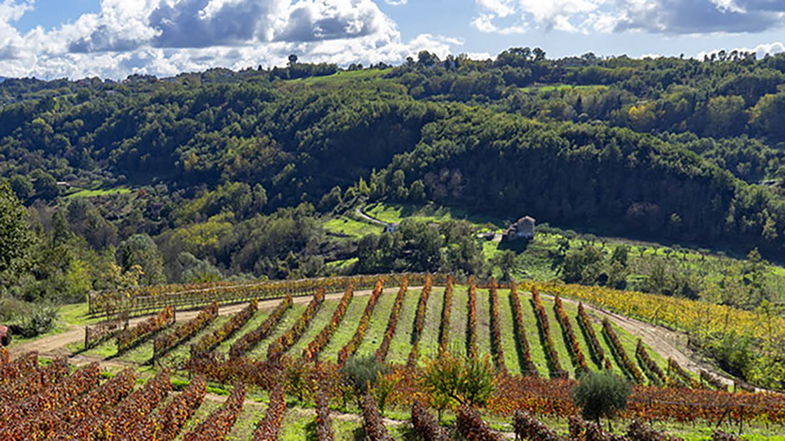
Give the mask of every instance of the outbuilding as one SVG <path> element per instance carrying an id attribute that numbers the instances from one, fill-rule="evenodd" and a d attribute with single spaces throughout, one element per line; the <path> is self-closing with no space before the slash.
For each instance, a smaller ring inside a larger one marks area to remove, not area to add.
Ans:
<path id="1" fill-rule="evenodd" d="M 528 215 L 520 219 L 508 227 L 503 236 L 503 241 L 530 240 L 534 238 L 536 220 Z"/>

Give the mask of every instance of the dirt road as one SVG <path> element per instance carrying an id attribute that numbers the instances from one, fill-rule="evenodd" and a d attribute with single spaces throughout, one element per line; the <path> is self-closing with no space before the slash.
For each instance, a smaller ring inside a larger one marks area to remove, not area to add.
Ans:
<path id="1" fill-rule="evenodd" d="M 16 357 L 26 352 L 37 351 L 41 356 L 52 357 L 66 356 L 75 364 L 82 364 L 93 361 L 101 361 L 101 358 L 73 354 L 68 348 L 84 340 L 85 332 L 84 327 L 71 325 L 64 332 L 44 337 L 12 346 L 8 349 L 12 357 Z M 240 303 L 219 308 L 219 315 L 230 315 L 240 311 L 247 306 L 247 303 Z M 200 310 L 190 310 L 188 311 L 178 311 L 175 318 L 178 323 L 192 319 L 198 314 Z M 271 309 L 280 303 L 280 299 L 271 299 L 259 301 L 259 309 Z M 302 304 L 310 302 L 311 296 L 299 296 L 292 299 L 295 304 Z M 325 299 L 330 300 L 338 300 L 343 296 L 343 292 L 326 294 Z M 133 326 L 149 318 L 149 316 L 131 318 L 128 326 Z M 371 290 L 356 291 L 355 296 L 370 296 Z M 410 288 L 417 289 L 417 287 Z"/>
<path id="2" fill-rule="evenodd" d="M 717 377 L 724 383 L 728 385 L 733 385 L 735 381 L 711 365 L 699 360 L 699 356 L 687 347 L 687 335 L 683 333 L 624 316 L 589 305 L 584 303 L 585 308 L 600 317 L 606 317 L 629 333 L 640 338 L 654 351 L 658 353 L 664 358 L 672 358 L 682 367 L 697 374 L 700 370 L 705 370 Z M 579 302 L 573 299 L 563 298 L 564 302 L 573 304 L 577 306 Z M 544 293 L 543 297 L 553 297 Z"/>

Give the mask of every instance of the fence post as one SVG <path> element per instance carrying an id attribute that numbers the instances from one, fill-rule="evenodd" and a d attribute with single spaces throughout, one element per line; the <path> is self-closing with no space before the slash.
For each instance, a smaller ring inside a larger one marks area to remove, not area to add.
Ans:
<path id="1" fill-rule="evenodd" d="M 84 350 L 88 350 L 89 348 L 89 326 L 85 326 L 85 333 Z"/>

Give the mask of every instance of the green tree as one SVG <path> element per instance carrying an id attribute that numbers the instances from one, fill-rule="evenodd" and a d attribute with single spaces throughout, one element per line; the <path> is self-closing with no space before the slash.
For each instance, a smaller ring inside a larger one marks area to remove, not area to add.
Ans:
<path id="1" fill-rule="evenodd" d="M 418 203 L 425 201 L 427 196 L 426 197 L 425 186 L 423 181 L 418 179 L 413 182 L 410 187 L 408 194 L 409 199 L 413 202 Z"/>
<path id="2" fill-rule="evenodd" d="M 346 363 L 339 371 L 344 382 L 352 387 L 358 396 L 362 397 L 373 387 L 377 384 L 378 380 L 389 371 L 388 366 L 378 361 L 376 357 L 372 355 L 366 356 L 353 356 L 348 359 Z"/>
<path id="3" fill-rule="evenodd" d="M 11 187 L 16 195 L 21 201 L 25 201 L 33 197 L 35 192 L 32 182 L 26 175 L 16 175 L 12 176 L 9 180 Z"/>
<path id="4" fill-rule="evenodd" d="M 36 197 L 47 200 L 52 200 L 59 195 L 59 188 L 56 179 L 50 174 L 40 169 L 36 169 L 31 174 Z"/>
<path id="5" fill-rule="evenodd" d="M 27 212 L 12 190 L 8 183 L 0 181 L 0 284 L 6 284 L 17 277 L 20 273 L 31 265 L 31 252 L 34 241 L 27 218 Z"/>
<path id="6" fill-rule="evenodd" d="M 730 136 L 740 134 L 746 125 L 747 117 L 744 112 L 745 108 L 745 103 L 743 98 L 739 96 L 717 96 L 709 99 L 706 108 L 706 120 L 705 134 L 709 136 Z"/>
<path id="7" fill-rule="evenodd" d="M 600 417 L 610 419 L 626 408 L 628 399 L 631 392 L 631 387 L 629 383 L 609 370 L 603 370 L 598 372 L 590 372 L 583 375 L 572 391 L 572 395 L 576 405 L 581 408 L 583 417 L 588 420 L 595 421 L 600 425 Z"/>
<path id="8" fill-rule="evenodd" d="M 562 264 L 562 277 L 565 282 L 572 283 L 581 283 L 592 284 L 597 282 L 603 270 L 604 258 L 604 254 L 599 248 L 587 244 L 578 249 L 570 250 L 566 255 Z"/>
<path id="9" fill-rule="evenodd" d="M 142 283 L 149 285 L 165 282 L 163 258 L 157 246 L 150 236 L 146 234 L 135 234 L 122 243 L 118 249 L 120 261 L 124 270 L 128 271 L 136 265 L 142 267 L 143 275 L 141 279 Z"/>
<path id="10" fill-rule="evenodd" d="M 498 268 L 502 274 L 501 280 L 506 281 L 511 280 L 513 271 L 514 271 L 517 265 L 517 255 L 514 251 L 508 250 L 503 250 L 491 258 L 491 264 L 494 268 Z"/>
<path id="11" fill-rule="evenodd" d="M 99 250 L 104 249 L 111 245 L 117 245 L 118 237 L 118 231 L 116 226 L 105 219 L 98 209 L 86 198 L 75 198 L 68 204 L 66 218 L 72 231 L 85 239 L 94 249 Z"/>
<path id="12" fill-rule="evenodd" d="M 459 405 L 483 406 L 495 389 L 495 370 L 489 356 L 472 358 L 464 355 L 456 356 L 449 352 L 444 352 L 437 358 L 427 362 L 422 379 L 423 388 L 433 396 L 433 402 L 448 402 Z"/>
<path id="13" fill-rule="evenodd" d="M 342 203 L 342 192 L 340 186 L 334 186 L 330 192 L 325 194 L 321 199 L 318 205 L 319 212 L 326 213 L 331 211 L 337 207 Z"/>
<path id="14" fill-rule="evenodd" d="M 785 91 L 777 94 L 764 95 L 750 111 L 750 121 L 752 125 L 758 129 L 764 134 L 776 140 L 785 140 L 785 124 L 782 123 L 782 115 L 785 114 Z"/>

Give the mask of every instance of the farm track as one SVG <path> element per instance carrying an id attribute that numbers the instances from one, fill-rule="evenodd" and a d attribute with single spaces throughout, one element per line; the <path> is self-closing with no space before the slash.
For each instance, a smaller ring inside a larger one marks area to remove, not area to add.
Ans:
<path id="1" fill-rule="evenodd" d="M 683 333 L 620 315 L 585 303 L 586 308 L 597 316 L 606 317 L 632 335 L 641 338 L 643 342 L 665 358 L 672 358 L 683 367 L 696 373 L 703 369 L 720 378 L 725 384 L 732 385 L 734 380 L 713 366 L 699 359 L 697 355 L 686 346 L 687 336 Z M 84 337 L 84 327 L 71 325 L 65 332 L 16 345 L 9 347 L 11 356 L 15 357 L 30 351 L 37 351 L 42 357 L 68 357 L 70 362 L 79 366 L 97 361 L 108 368 L 123 368 L 136 365 L 135 363 L 116 359 L 106 360 L 100 357 L 72 353 L 68 347 L 81 342 Z M 247 304 L 241 303 L 220 308 L 219 315 L 231 315 L 243 309 Z M 177 312 L 176 318 L 178 323 L 192 319 L 199 313 L 197 309 Z M 281 299 L 269 299 L 258 302 L 260 310 L 274 308 Z M 293 298 L 294 304 L 305 304 L 311 301 L 311 296 L 299 296 Z M 338 301 L 344 293 L 338 292 L 325 295 L 327 301 Z M 131 318 L 129 325 L 133 326 L 148 318 L 149 316 Z M 372 290 L 364 290 L 355 292 L 355 296 L 369 296 Z M 563 302 L 578 306 L 579 301 L 564 297 Z M 542 296 L 552 300 L 552 296 L 543 292 Z M 409 287 L 410 290 L 421 290 L 423 287 Z"/>
<path id="2" fill-rule="evenodd" d="M 733 379 L 706 362 L 700 361 L 698 356 L 687 347 L 687 334 L 627 317 L 584 303 L 585 308 L 599 316 L 606 317 L 632 335 L 640 338 L 654 351 L 666 358 L 672 358 L 685 369 L 697 373 L 702 369 L 719 378 L 724 384 L 733 386 Z M 563 301 L 577 306 L 580 302 L 563 296 Z M 544 297 L 554 298 L 547 294 L 540 294 Z"/>
<path id="3" fill-rule="evenodd" d="M 27 352 L 34 351 L 38 352 L 41 357 L 57 357 L 64 356 L 75 362 L 86 359 L 85 364 L 91 361 L 99 361 L 107 366 L 111 364 L 120 364 L 127 367 L 132 364 L 111 360 L 107 361 L 98 357 L 94 357 L 77 354 L 73 354 L 67 347 L 84 341 L 84 326 L 71 325 L 64 332 L 19 344 L 10 346 L 9 351 L 12 357 L 16 357 Z M 230 315 L 236 313 L 246 307 L 247 303 L 239 303 L 219 308 L 219 315 Z M 177 324 L 194 318 L 199 313 L 200 309 L 180 311 L 176 313 Z M 260 301 L 258 305 L 259 310 L 272 309 L 280 303 L 280 298 Z M 295 304 L 308 304 L 311 300 L 312 296 L 299 296 L 292 299 Z M 128 326 L 133 326 L 147 319 L 150 315 L 131 318 Z M 344 293 L 332 293 L 325 296 L 325 300 L 333 300 L 338 301 Z M 371 290 L 356 291 L 354 296 L 370 296 Z"/>

